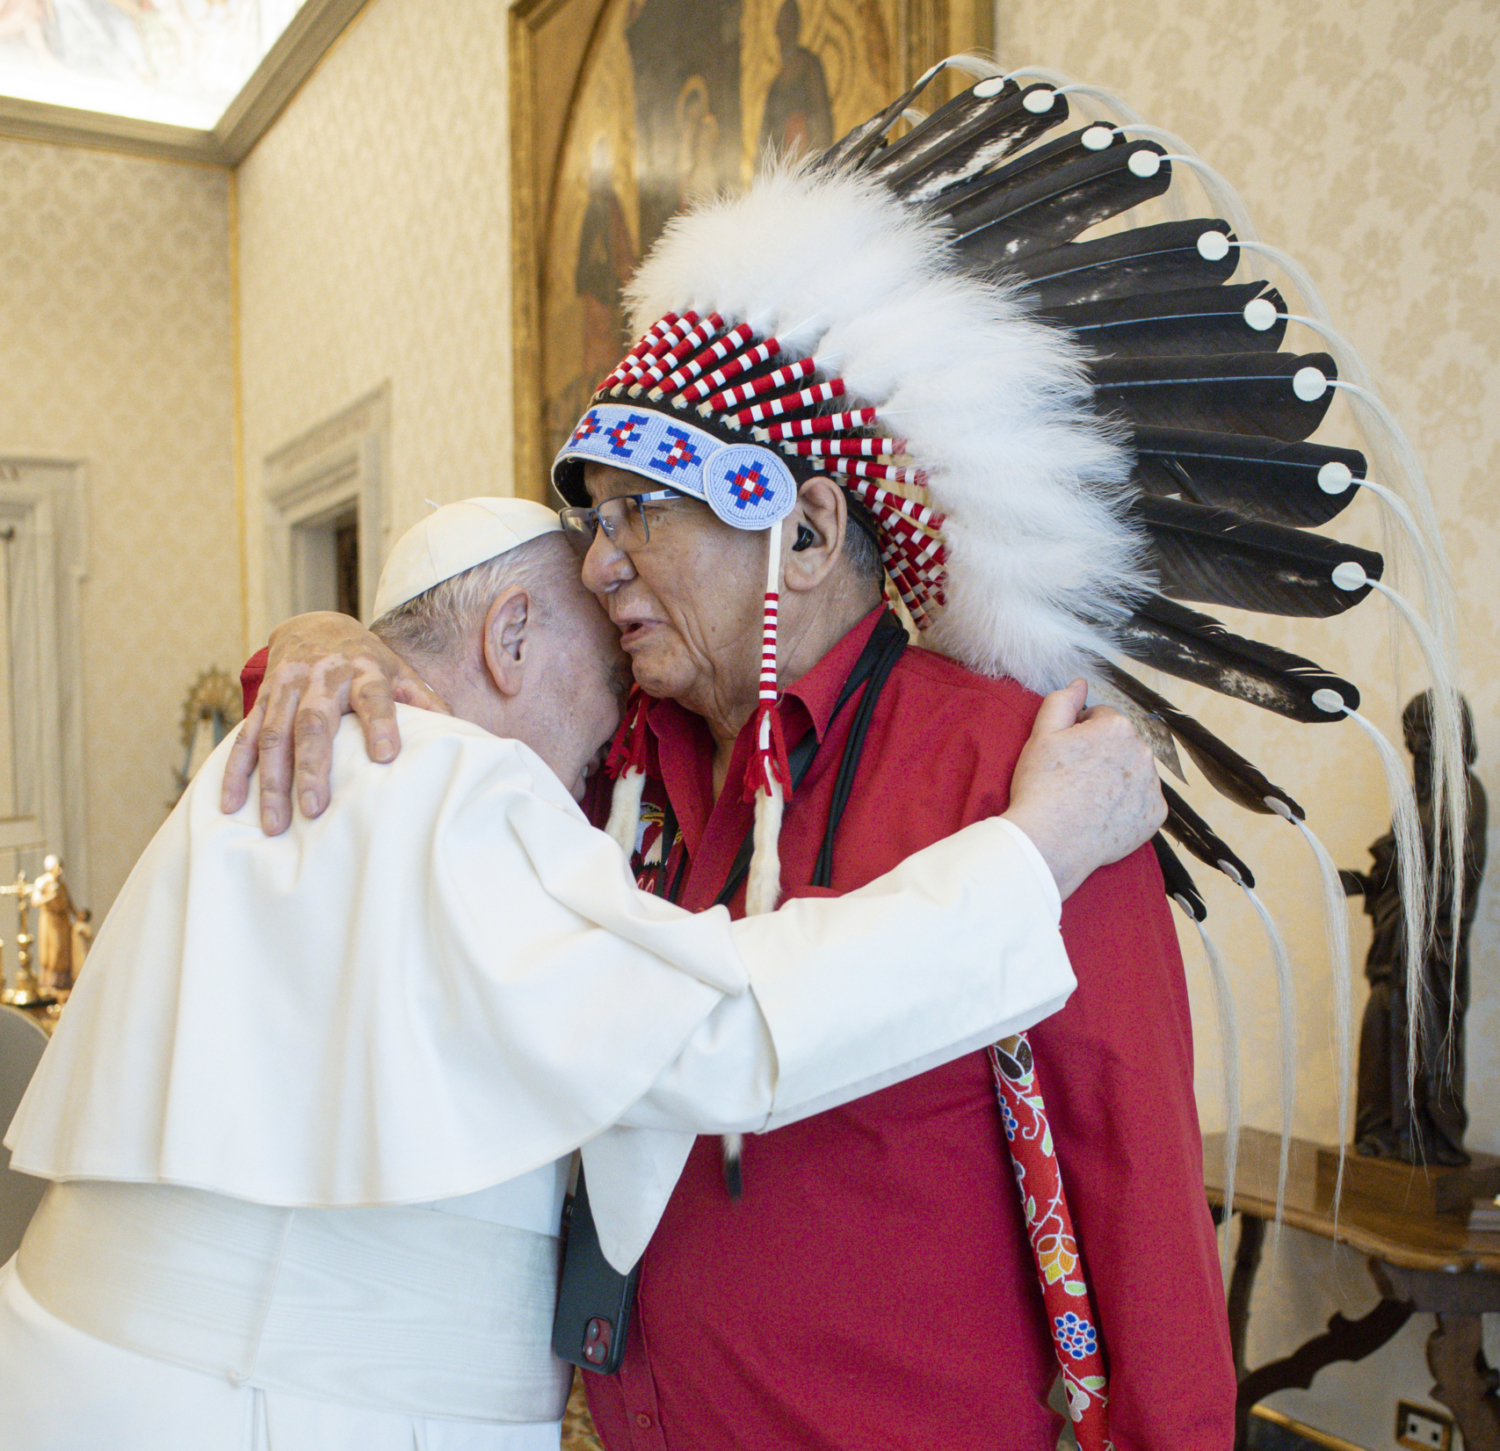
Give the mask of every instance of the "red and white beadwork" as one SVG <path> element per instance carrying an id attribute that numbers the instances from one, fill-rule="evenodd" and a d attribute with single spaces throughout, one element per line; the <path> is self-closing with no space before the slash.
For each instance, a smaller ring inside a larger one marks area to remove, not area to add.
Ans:
<path id="1" fill-rule="evenodd" d="M 699 417 L 709 427 L 732 433 L 747 430 L 754 441 L 794 459 L 803 478 L 810 472 L 830 475 L 865 507 L 880 531 L 882 557 L 890 583 L 919 627 L 925 628 L 943 603 L 946 568 L 943 515 L 931 507 L 925 471 L 909 456 L 907 441 L 880 427 L 879 407 L 863 406 L 828 412 L 828 407 L 847 393 L 843 378 L 824 374 L 815 357 L 789 358 L 777 337 L 760 337 L 749 322 L 689 311 L 667 314 L 647 329 L 600 387 L 594 402 L 634 399 L 644 408 L 660 408 L 680 418 Z"/>

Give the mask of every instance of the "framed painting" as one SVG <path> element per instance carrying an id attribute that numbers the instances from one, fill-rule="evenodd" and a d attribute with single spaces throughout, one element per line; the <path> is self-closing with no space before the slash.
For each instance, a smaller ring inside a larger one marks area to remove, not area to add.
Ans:
<path id="1" fill-rule="evenodd" d="M 692 199 L 747 182 L 762 151 L 821 148 L 873 113 L 946 53 L 989 48 L 994 41 L 991 0 L 520 0 L 512 7 L 511 70 L 515 452 L 517 493 L 546 498 L 548 463 L 629 341 L 622 295 L 625 282 L 673 213 Z M 939 77 L 936 100 L 947 98 L 946 77 Z"/>

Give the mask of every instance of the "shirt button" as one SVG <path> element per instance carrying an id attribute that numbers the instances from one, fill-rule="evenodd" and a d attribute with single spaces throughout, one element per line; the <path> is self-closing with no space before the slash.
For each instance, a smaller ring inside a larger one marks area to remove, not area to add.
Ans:
<path id="1" fill-rule="evenodd" d="M 644 1412 L 638 1412 L 635 1417 L 635 1421 L 638 1427 L 644 1430 L 649 1429 L 652 1425 L 652 1419 L 650 1415 Z"/>

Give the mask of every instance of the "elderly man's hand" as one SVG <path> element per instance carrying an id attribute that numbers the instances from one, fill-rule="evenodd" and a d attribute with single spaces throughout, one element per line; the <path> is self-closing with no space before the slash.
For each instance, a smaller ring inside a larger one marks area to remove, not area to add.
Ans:
<path id="1" fill-rule="evenodd" d="M 396 701 L 450 714 L 449 709 L 389 648 L 350 617 L 329 611 L 301 615 L 283 623 L 272 633 L 266 674 L 258 697 L 227 763 L 221 801 L 224 812 L 235 812 L 247 801 L 250 775 L 259 765 L 261 823 L 267 834 L 280 834 L 291 822 L 291 791 L 295 781 L 298 804 L 306 818 L 317 817 L 328 805 L 332 743 L 342 715 L 353 711 L 361 722 L 370 758 L 381 763 L 394 759 L 401 746 L 394 710 Z"/>
<path id="2" fill-rule="evenodd" d="M 1064 901 L 1095 869 L 1121 859 L 1149 840 L 1167 817 L 1152 751 L 1125 717 L 1108 707 L 1085 708 L 1087 684 L 1080 680 L 1046 697 L 1015 769 L 1007 818 L 1024 830 L 1048 863 Z"/>

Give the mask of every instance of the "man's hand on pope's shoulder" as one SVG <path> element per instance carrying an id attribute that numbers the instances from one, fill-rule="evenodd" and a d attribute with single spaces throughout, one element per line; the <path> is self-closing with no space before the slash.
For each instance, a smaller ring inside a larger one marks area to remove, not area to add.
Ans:
<path id="1" fill-rule="evenodd" d="M 277 835 L 290 825 L 294 784 L 299 808 L 307 819 L 318 816 L 328 805 L 332 742 L 343 714 L 351 711 L 359 717 L 371 760 L 388 763 L 400 752 L 400 739 L 393 706 L 396 701 L 450 714 L 447 704 L 424 684 L 393 651 L 349 616 L 327 611 L 296 616 L 273 630 L 266 673 L 257 700 L 232 751 L 224 776 L 222 807 L 227 812 L 237 811 L 247 800 L 251 774 L 259 767 L 261 823 L 267 834 Z"/>
<path id="2" fill-rule="evenodd" d="M 1005 817 L 1025 832 L 1049 865 L 1064 901 L 1096 869 L 1125 857 L 1150 839 L 1167 817 L 1152 751 L 1124 716 L 1109 707 L 1086 708 L 1087 684 L 1079 680 L 1044 699 L 1028 742 L 1018 760 Z"/>

